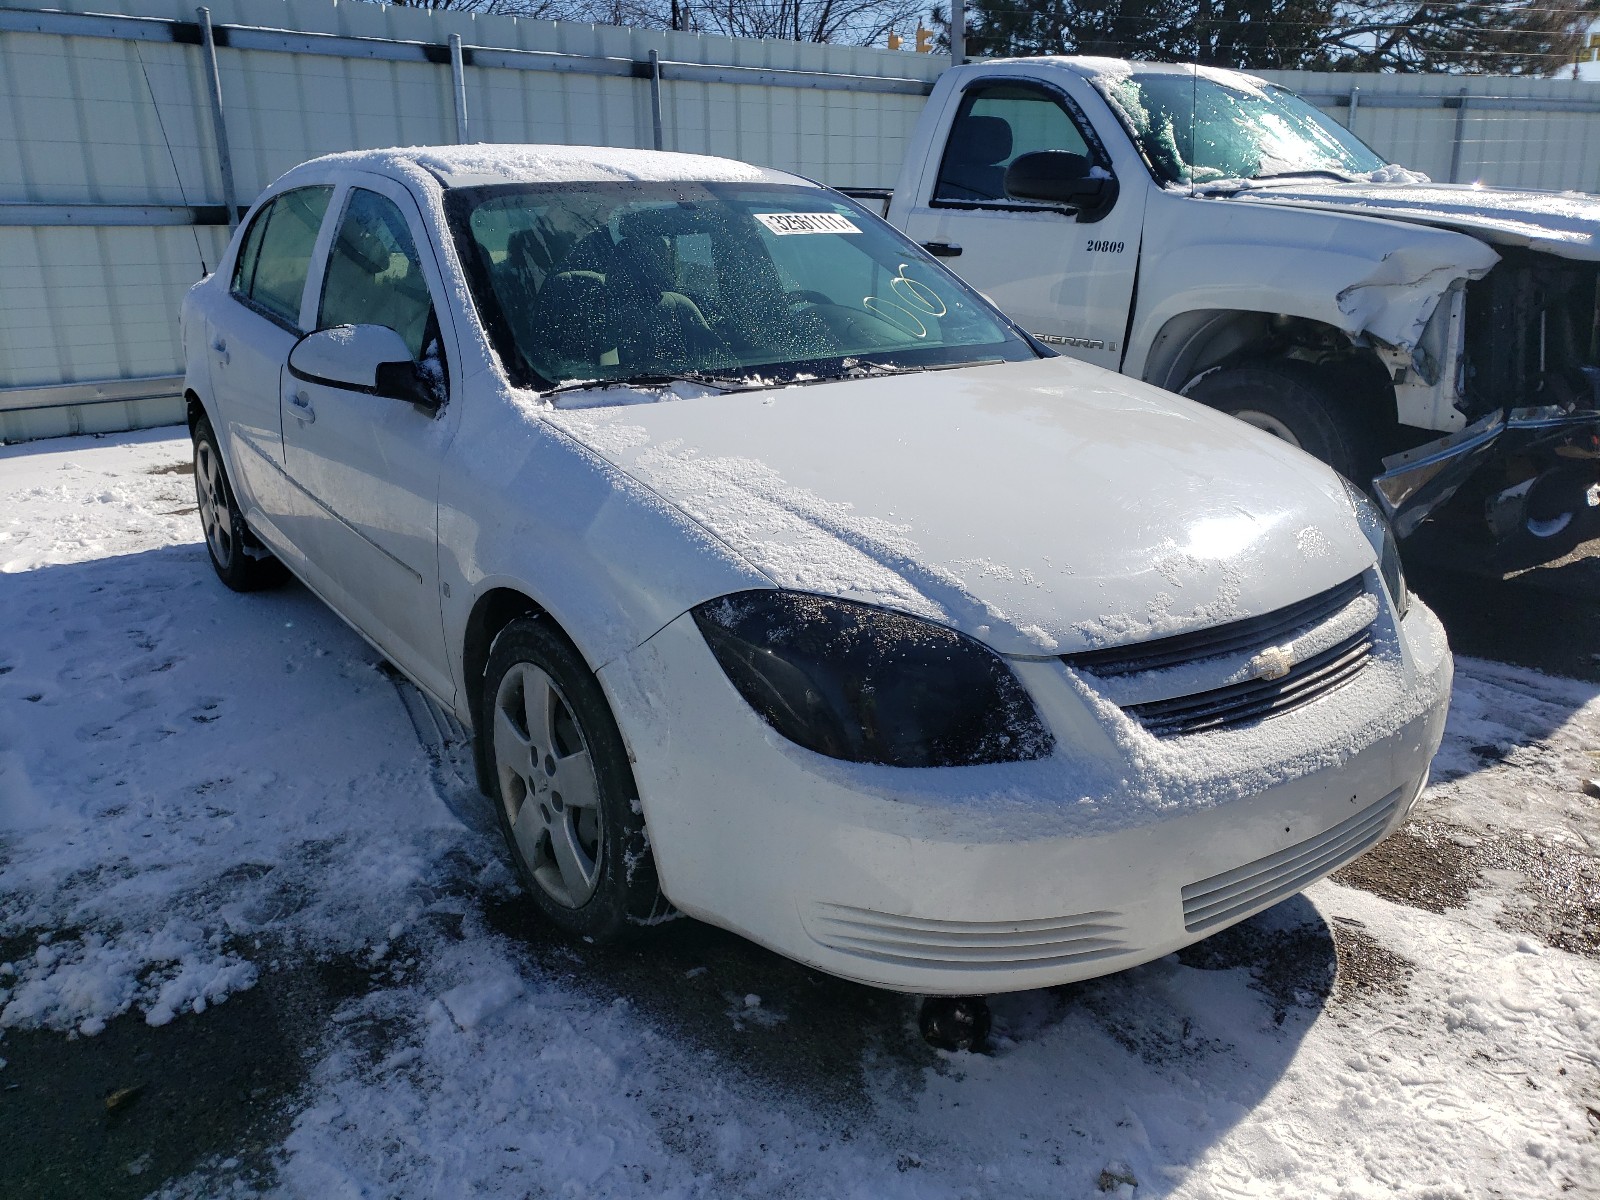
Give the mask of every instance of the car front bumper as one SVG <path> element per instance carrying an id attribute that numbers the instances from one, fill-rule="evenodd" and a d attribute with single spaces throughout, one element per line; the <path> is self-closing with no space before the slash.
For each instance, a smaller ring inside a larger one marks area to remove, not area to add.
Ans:
<path id="1" fill-rule="evenodd" d="M 1398 633 L 1399 673 L 1377 674 L 1252 731 L 1192 735 L 1159 745 L 1124 718 L 1076 705 L 1060 662 L 1012 662 L 1057 735 L 1058 756 L 1041 762 L 922 770 L 842 763 L 800 749 L 770 730 L 730 685 L 689 617 L 682 618 L 600 673 L 630 749 L 661 885 L 678 909 L 836 976 L 900 991 L 934 994 L 989 994 L 1054 985 L 1128 968 L 1187 945 L 1288 897 L 1387 836 L 1407 817 L 1442 737 L 1453 665 L 1440 627 L 1426 607 L 1416 602 Z"/>

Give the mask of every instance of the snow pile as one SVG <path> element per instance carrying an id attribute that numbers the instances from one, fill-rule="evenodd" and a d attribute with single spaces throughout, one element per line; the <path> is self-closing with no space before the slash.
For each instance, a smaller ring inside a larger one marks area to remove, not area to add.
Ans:
<path id="1" fill-rule="evenodd" d="M 127 945 L 98 933 L 87 934 L 81 941 L 56 941 L 48 934 L 41 935 L 35 953 L 17 963 L 0 963 L 0 1029 L 44 1027 L 92 1035 L 103 1031 L 106 1021 L 137 1006 L 150 1026 L 166 1025 L 181 1011 L 199 1012 L 256 983 L 256 966 L 221 949 L 225 936 L 220 932 L 206 936 L 204 928 L 188 921 L 174 921 L 151 933 L 130 938 Z"/>
<path id="2" fill-rule="evenodd" d="M 1368 182 L 1384 184 L 1428 184 L 1432 182 L 1431 178 L 1424 173 L 1412 170 L 1395 163 L 1389 163 L 1365 176 Z"/>

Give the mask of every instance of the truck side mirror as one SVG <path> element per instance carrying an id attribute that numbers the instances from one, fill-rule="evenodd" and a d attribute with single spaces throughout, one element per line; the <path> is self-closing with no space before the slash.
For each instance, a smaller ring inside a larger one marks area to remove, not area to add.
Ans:
<path id="1" fill-rule="evenodd" d="M 1066 205 L 1077 210 L 1079 222 L 1093 222 L 1104 216 L 1115 202 L 1119 190 L 1117 180 L 1102 168 L 1097 168 L 1086 156 L 1064 150 L 1048 150 L 1023 154 L 1010 164 L 1005 173 L 1004 184 L 1007 195 L 1014 199 L 1041 201 Z"/>
<path id="2" fill-rule="evenodd" d="M 408 402 L 430 411 L 438 409 L 441 403 L 411 358 L 410 350 L 399 334 L 388 327 L 366 324 L 337 326 L 307 334 L 291 350 L 287 364 L 293 377 L 316 383 Z"/>

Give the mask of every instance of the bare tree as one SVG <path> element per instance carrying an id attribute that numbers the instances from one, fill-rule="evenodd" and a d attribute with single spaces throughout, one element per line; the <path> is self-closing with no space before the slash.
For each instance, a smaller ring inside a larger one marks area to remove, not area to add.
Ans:
<path id="1" fill-rule="evenodd" d="M 925 9 L 925 0 L 391 0 L 399 6 L 438 10 L 469 11 L 542 19 L 564 20 L 649 29 L 688 31 L 738 37 L 864 45 L 883 44 L 891 31 L 910 32 Z"/>

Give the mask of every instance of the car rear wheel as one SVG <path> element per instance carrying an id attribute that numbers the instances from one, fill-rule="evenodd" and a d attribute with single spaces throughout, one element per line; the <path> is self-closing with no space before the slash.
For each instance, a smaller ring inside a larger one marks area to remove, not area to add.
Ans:
<path id="1" fill-rule="evenodd" d="M 1365 485 L 1377 471 L 1378 459 L 1369 398 L 1352 390 L 1346 395 L 1336 379 L 1308 363 L 1280 361 L 1256 363 L 1224 369 L 1202 377 L 1185 391 L 1186 396 L 1224 412 L 1282 440 L 1328 464 L 1350 480 Z"/>
<path id="2" fill-rule="evenodd" d="M 214 431 L 208 419 L 201 417 L 193 430 L 194 472 L 198 511 L 210 560 L 219 578 L 232 590 L 246 592 L 277 586 L 287 579 L 287 571 L 250 533 L 227 476 Z"/>
<path id="3" fill-rule="evenodd" d="M 517 868 L 536 906 L 550 922 L 568 932 L 599 942 L 614 940 L 632 927 L 657 921 L 669 911 L 661 895 L 626 750 L 599 684 L 570 644 L 542 617 L 526 617 L 513 622 L 495 639 L 485 676 L 480 736 L 484 738 L 499 819 Z"/>

